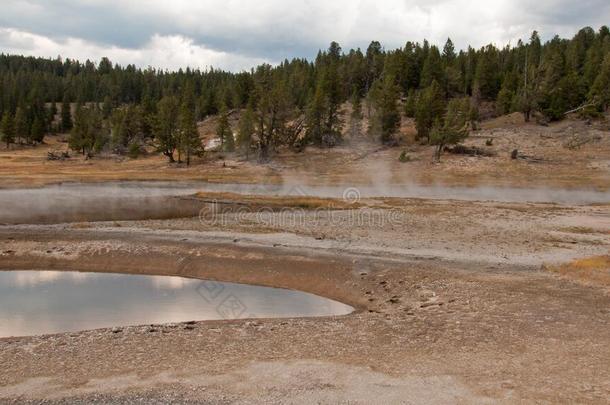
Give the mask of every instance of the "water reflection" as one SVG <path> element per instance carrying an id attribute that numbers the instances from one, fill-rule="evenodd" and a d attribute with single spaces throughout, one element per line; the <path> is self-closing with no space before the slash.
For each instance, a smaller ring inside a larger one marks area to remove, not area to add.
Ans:
<path id="1" fill-rule="evenodd" d="M 230 283 L 196 280 L 177 277 L 46 271 L 0 271 L 0 337 L 34 335 L 119 326 L 222 319 L 342 315 L 351 312 L 353 308 L 338 302 L 303 292 Z"/>

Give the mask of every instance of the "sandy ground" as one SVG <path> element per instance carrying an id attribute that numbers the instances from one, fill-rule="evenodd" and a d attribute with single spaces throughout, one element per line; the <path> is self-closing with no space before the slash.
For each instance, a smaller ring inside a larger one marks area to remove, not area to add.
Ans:
<path id="1" fill-rule="evenodd" d="M 0 403 L 440 403 L 606 403 L 610 395 L 610 255 L 610 206 L 395 198 L 363 198 L 355 203 L 325 198 L 250 196 L 205 193 L 187 200 L 205 208 L 197 218 L 144 219 L 127 213 L 120 221 L 17 225 L 0 225 L 0 270 L 49 269 L 172 275 L 298 289 L 350 304 L 357 310 L 348 316 L 319 318 L 234 320 L 125 327 L 64 334 L 0 339 Z M 489 123 L 468 142 L 483 146 L 491 136 L 498 155 L 492 158 L 449 156 L 440 165 L 428 162 L 429 148 L 412 145 L 413 162 L 401 164 L 396 159 L 400 150 L 377 148 L 362 140 L 332 151 L 311 151 L 304 155 L 284 153 L 272 164 L 260 166 L 231 159 L 187 169 L 171 167 L 154 157 L 133 161 L 45 162 L 42 149 L 24 150 L 3 159 L 0 175 L 4 187 L 44 184 L 64 180 L 168 179 L 261 182 L 287 184 L 344 184 L 356 176 L 362 183 L 414 183 L 481 184 L 607 189 L 609 184 L 610 136 L 597 124 L 566 122 L 547 127 L 527 126 L 511 116 Z M 527 155 L 543 158 L 541 164 L 507 158 L 515 145 Z M 219 211 L 210 211 L 210 200 L 219 200 Z"/>

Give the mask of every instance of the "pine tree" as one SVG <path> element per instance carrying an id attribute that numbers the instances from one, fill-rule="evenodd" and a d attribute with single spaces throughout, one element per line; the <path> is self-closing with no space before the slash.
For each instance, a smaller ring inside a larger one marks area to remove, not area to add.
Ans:
<path id="1" fill-rule="evenodd" d="M 400 126 L 401 119 L 397 104 L 400 92 L 399 86 L 395 82 L 395 77 L 390 74 L 383 74 L 383 80 L 378 80 L 374 86 L 379 88 L 375 92 L 376 96 L 373 100 L 374 104 L 374 113 L 371 122 L 370 132 L 378 132 L 382 143 L 389 144 L 395 142 L 394 136 Z"/>
<path id="2" fill-rule="evenodd" d="M 320 83 L 317 87 L 315 92 L 307 107 L 305 124 L 306 128 L 306 136 L 308 140 L 316 145 L 321 145 L 324 132 L 324 115 L 325 111 L 324 104 L 324 91 L 323 87 Z"/>
<path id="3" fill-rule="evenodd" d="M 255 91 L 257 101 L 256 118 L 257 136 L 259 156 L 259 161 L 264 162 L 269 160 L 271 152 L 282 142 L 282 134 L 286 133 L 287 122 L 291 116 L 292 106 L 287 87 L 286 81 L 277 76 L 282 72 L 273 71 L 270 65 L 263 65 L 256 70 Z"/>
<path id="4" fill-rule="evenodd" d="M 240 118 L 239 123 L 238 135 L 237 140 L 237 146 L 240 150 L 246 154 L 246 159 L 248 159 L 253 140 L 252 138 L 254 134 L 255 130 L 254 123 L 254 113 L 251 104 L 249 104 L 247 109 L 243 113 Z"/>
<path id="5" fill-rule="evenodd" d="M 191 156 L 195 155 L 197 156 L 201 156 L 204 150 L 198 130 L 195 118 L 187 102 L 185 102 L 182 106 L 179 119 L 179 150 L 186 155 L 186 162 L 187 166 L 190 166 L 191 160 Z"/>
<path id="6" fill-rule="evenodd" d="M 174 154 L 177 147 L 178 139 L 177 129 L 178 109 L 179 111 L 177 99 L 173 96 L 167 96 L 160 100 L 157 106 L 157 113 L 154 117 L 153 124 L 153 132 L 155 139 L 157 150 L 167 157 L 170 163 L 175 163 Z"/>
<path id="7" fill-rule="evenodd" d="M 445 101 L 443 92 L 439 84 L 434 80 L 431 85 L 423 91 L 418 98 L 415 115 L 415 119 L 417 132 L 417 139 L 426 139 L 429 143 L 430 139 L 430 131 L 432 128 L 435 121 L 441 119 L 445 110 Z"/>
<path id="8" fill-rule="evenodd" d="M 24 140 L 26 143 L 30 143 L 30 127 L 27 116 L 25 111 L 22 107 L 18 107 L 16 111 L 14 120 L 15 124 L 15 134 L 16 142 L 22 143 Z"/>
<path id="9" fill-rule="evenodd" d="M 6 111 L 3 115 L 0 125 L 1 139 L 6 145 L 7 150 L 12 142 L 13 144 L 15 140 L 15 128 L 14 119 L 10 112 Z"/>
<path id="10" fill-rule="evenodd" d="M 450 38 L 448 38 L 444 46 L 443 51 L 442 58 L 443 56 L 443 61 L 446 65 L 452 63 L 456 57 L 455 48 L 453 43 Z"/>
<path id="11" fill-rule="evenodd" d="M 362 118 L 362 97 L 357 88 L 354 88 L 352 92 L 351 102 L 352 104 L 352 109 L 351 118 L 355 120 L 361 120 Z"/>
<path id="12" fill-rule="evenodd" d="M 496 112 L 500 115 L 508 114 L 513 111 L 515 94 L 513 88 L 514 82 L 512 76 L 507 75 L 503 82 L 502 87 L 498 94 L 496 101 Z"/>
<path id="13" fill-rule="evenodd" d="M 104 119 L 108 119 L 110 116 L 112 112 L 113 107 L 112 105 L 112 101 L 108 95 L 104 99 L 102 106 L 102 112 Z"/>
<path id="14" fill-rule="evenodd" d="M 321 139 L 321 145 L 329 147 L 335 145 L 340 141 L 343 124 L 339 114 L 339 110 L 342 99 L 341 88 L 341 78 L 339 72 L 339 66 L 341 54 L 341 48 L 338 43 L 332 42 L 329 48 L 327 60 L 322 68 L 319 80 L 319 86 L 321 86 L 322 97 L 324 105 L 323 124 Z"/>
<path id="15" fill-rule="evenodd" d="M 592 102 L 596 103 L 600 111 L 606 111 L 610 105 L 610 53 L 608 53 L 604 59 L 598 74 L 592 86 L 588 97 Z"/>
<path id="16" fill-rule="evenodd" d="M 409 117 L 410 118 L 415 118 L 417 104 L 418 96 L 417 92 L 413 89 L 411 89 L 408 94 L 404 105 L 404 110 L 405 116 Z"/>
<path id="17" fill-rule="evenodd" d="M 420 87 L 425 88 L 431 85 L 434 80 L 443 87 L 445 82 L 443 66 L 439 51 L 436 46 L 432 46 L 428 52 L 427 57 L 424 63 L 421 74 L 421 78 Z"/>
<path id="18" fill-rule="evenodd" d="M 63 132 L 67 132 L 71 130 L 73 125 L 72 121 L 71 108 L 69 100 L 66 92 L 64 96 L 61 109 L 61 128 Z"/>
<path id="19" fill-rule="evenodd" d="M 93 152 L 94 148 L 99 150 L 105 141 L 106 135 L 101 112 L 96 106 L 90 107 L 82 107 L 78 109 L 76 113 L 73 127 L 68 140 L 69 145 L 72 150 L 79 151 L 85 156 L 89 158 Z"/>
<path id="20" fill-rule="evenodd" d="M 220 140 L 221 144 L 222 150 L 229 152 L 234 151 L 235 145 L 233 133 L 228 119 L 228 115 L 226 107 L 223 105 L 219 113 L 218 122 L 216 130 L 216 133 Z"/>
<path id="21" fill-rule="evenodd" d="M 437 146 L 435 156 L 437 161 L 439 161 L 445 146 L 458 143 L 465 139 L 468 135 L 468 125 L 472 116 L 472 109 L 469 98 L 465 98 L 459 99 L 455 98 L 450 100 L 447 106 L 447 111 L 442 121 L 440 117 L 436 117 L 430 134 L 430 144 Z"/>
<path id="22" fill-rule="evenodd" d="M 39 143 L 43 142 L 45 133 L 45 125 L 42 119 L 38 116 L 36 116 L 33 121 L 32 123 L 31 132 L 31 139 L 33 142 L 37 142 Z"/>
<path id="23" fill-rule="evenodd" d="M 540 63 L 541 57 L 542 48 L 540 38 L 537 31 L 533 31 L 531 35 L 528 50 L 529 50 L 528 55 L 528 61 L 530 66 L 538 67 Z"/>
<path id="24" fill-rule="evenodd" d="M 478 59 L 474 79 L 474 85 L 480 93 L 482 98 L 488 100 L 495 100 L 500 87 L 500 82 L 498 60 L 497 49 L 489 44 L 482 52 Z"/>
<path id="25" fill-rule="evenodd" d="M 112 113 L 109 120 L 111 124 L 112 134 L 112 144 L 115 152 L 122 154 L 133 144 L 138 145 L 138 149 L 144 137 L 143 129 L 144 125 L 144 119 L 141 107 L 131 104 L 130 105 L 115 109 Z M 135 147 L 133 147 L 131 152 L 135 152 Z M 102 116 L 104 111 L 102 107 Z"/>

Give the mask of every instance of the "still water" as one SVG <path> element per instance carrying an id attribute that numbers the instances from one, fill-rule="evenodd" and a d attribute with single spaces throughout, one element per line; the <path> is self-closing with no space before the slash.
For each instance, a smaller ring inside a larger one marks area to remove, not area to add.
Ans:
<path id="1" fill-rule="evenodd" d="M 50 271 L 0 271 L 0 337 L 48 334 L 120 326 L 226 319 L 345 315 L 353 311 L 353 307 L 308 293 L 290 290 L 174 277 Z"/>

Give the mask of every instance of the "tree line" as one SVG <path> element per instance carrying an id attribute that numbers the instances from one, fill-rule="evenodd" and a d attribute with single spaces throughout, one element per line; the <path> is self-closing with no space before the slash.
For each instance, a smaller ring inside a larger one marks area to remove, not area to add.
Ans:
<path id="1" fill-rule="evenodd" d="M 402 116 L 414 117 L 419 140 L 440 146 L 461 139 L 477 117 L 478 105 L 490 101 L 498 115 L 520 111 L 528 121 L 534 113 L 548 120 L 561 120 L 567 111 L 577 110 L 582 114 L 595 115 L 606 111 L 610 104 L 610 31 L 605 25 L 596 31 L 589 27 L 583 28 L 571 39 L 554 38 L 544 44 L 535 30 L 528 41 L 501 48 L 491 45 L 457 51 L 449 38 L 441 49 L 427 42 L 408 42 L 401 48 L 386 51 L 379 42 L 373 41 L 365 51 L 354 49 L 344 52 L 338 43 L 333 42 L 312 61 L 300 58 L 285 61 L 275 66 L 264 64 L 247 71 L 235 73 L 214 69 L 203 70 L 186 68 L 174 72 L 114 64 L 105 57 L 98 64 L 58 58 L 50 59 L 0 54 L 0 134 L 5 144 L 42 142 L 45 134 L 51 132 L 70 132 L 70 147 L 87 155 L 109 148 L 118 153 L 137 155 L 145 142 L 151 141 L 170 161 L 190 161 L 192 156 L 204 153 L 195 124 L 208 116 L 219 114 L 217 131 L 224 149 L 256 152 L 260 159 L 266 160 L 280 145 L 298 149 L 311 144 L 329 148 L 340 143 L 345 124 L 341 106 L 349 100 L 352 106 L 351 120 L 359 120 L 365 114 L 369 119 L 368 131 L 384 143 L 395 143 Z M 241 111 L 237 128 L 231 128 L 227 116 L 234 111 Z"/>

